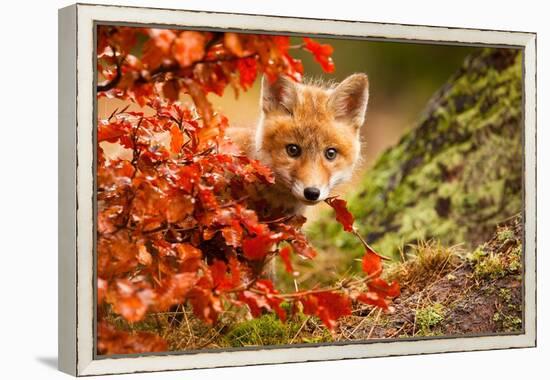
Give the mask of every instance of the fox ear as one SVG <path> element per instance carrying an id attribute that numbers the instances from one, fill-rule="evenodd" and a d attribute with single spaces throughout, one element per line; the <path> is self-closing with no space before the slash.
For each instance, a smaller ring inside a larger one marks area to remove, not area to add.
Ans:
<path id="1" fill-rule="evenodd" d="M 364 123 L 369 95 L 369 83 L 367 75 L 361 73 L 357 73 L 349 76 L 336 87 L 331 94 L 328 101 L 329 106 L 333 111 L 336 119 L 345 121 L 352 124 L 358 130 Z"/>
<path id="2" fill-rule="evenodd" d="M 270 83 L 265 74 L 262 78 L 261 91 L 261 109 L 266 113 L 277 110 L 283 111 L 291 114 L 297 99 L 297 93 L 296 84 L 290 79 L 282 75 L 278 77 L 274 83 Z"/>

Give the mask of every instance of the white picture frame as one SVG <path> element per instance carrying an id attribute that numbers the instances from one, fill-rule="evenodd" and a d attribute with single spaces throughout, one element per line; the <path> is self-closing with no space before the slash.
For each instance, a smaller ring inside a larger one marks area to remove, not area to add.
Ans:
<path id="1" fill-rule="evenodd" d="M 536 346 L 536 33 L 344 21 L 147 8 L 82 4 L 77 4 L 59 10 L 59 370 L 77 376 L 265 364 L 449 352 L 528 347 Z M 213 352 L 172 353 L 97 359 L 94 348 L 94 285 L 95 281 L 94 270 L 94 182 L 95 76 L 94 58 L 95 32 L 96 23 L 116 23 L 178 27 L 227 29 L 285 33 L 295 33 L 381 40 L 453 44 L 486 45 L 521 48 L 524 53 L 524 248 L 524 327 L 522 334 L 468 337 L 449 337 L 362 342 L 305 347 L 260 348 Z"/>

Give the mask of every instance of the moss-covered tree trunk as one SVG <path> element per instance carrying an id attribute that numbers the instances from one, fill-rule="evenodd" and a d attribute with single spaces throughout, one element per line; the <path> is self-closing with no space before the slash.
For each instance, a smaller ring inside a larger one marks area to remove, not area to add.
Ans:
<path id="1" fill-rule="evenodd" d="M 356 227 L 382 254 L 398 257 L 402 249 L 421 240 L 436 239 L 445 244 L 464 244 L 468 248 L 474 247 L 488 239 L 497 224 L 520 212 L 522 203 L 522 56 L 520 50 L 506 49 L 484 49 L 472 56 L 468 57 L 459 71 L 434 95 L 416 126 L 395 145 L 383 154 L 372 169 L 365 173 L 357 190 L 347 197 L 352 212 L 356 218 Z M 353 237 L 349 237 L 331 217 L 323 217 L 310 228 L 312 240 L 320 247 L 336 247 L 346 252 L 360 254 L 362 249 Z"/>

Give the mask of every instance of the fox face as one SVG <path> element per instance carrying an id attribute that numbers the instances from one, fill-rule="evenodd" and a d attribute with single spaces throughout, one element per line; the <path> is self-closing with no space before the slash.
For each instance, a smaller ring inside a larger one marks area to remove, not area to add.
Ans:
<path id="1" fill-rule="evenodd" d="M 275 175 L 276 183 L 286 189 L 292 197 L 286 200 L 292 204 L 292 199 L 303 205 L 312 205 L 327 198 L 335 186 L 349 179 L 360 156 L 360 129 L 364 122 L 368 99 L 368 80 L 365 74 L 353 74 L 336 86 L 326 87 L 321 85 L 296 83 L 284 77 L 279 77 L 275 83 L 271 83 L 264 77 L 262 81 L 261 116 L 255 137 L 255 156 L 263 163 L 271 168 Z"/>

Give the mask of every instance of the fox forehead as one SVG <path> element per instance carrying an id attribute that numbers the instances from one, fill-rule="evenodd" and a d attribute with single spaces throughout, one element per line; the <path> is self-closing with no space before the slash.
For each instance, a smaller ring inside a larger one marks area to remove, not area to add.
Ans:
<path id="1" fill-rule="evenodd" d="M 310 122 L 319 123 L 317 124 L 328 123 L 334 119 L 334 113 L 328 105 L 330 90 L 304 85 L 297 85 L 297 96 L 296 101 L 292 110 L 293 117 L 298 123 L 302 124 Z"/>
<path id="2" fill-rule="evenodd" d="M 304 154 L 314 154 L 327 147 L 335 147 L 345 156 L 347 149 L 352 156 L 357 136 L 353 129 L 335 120 L 333 113 L 328 105 L 330 90 L 304 85 L 298 85 L 297 98 L 291 111 L 292 115 L 285 113 L 277 113 L 269 115 L 264 121 L 264 136 L 263 145 L 265 149 L 274 148 L 278 149 L 283 145 L 293 143 L 301 146 Z"/>

